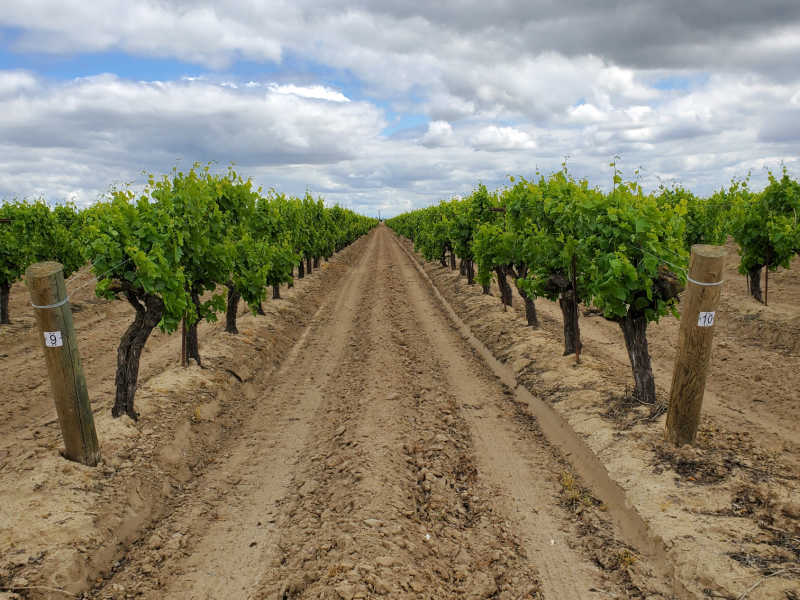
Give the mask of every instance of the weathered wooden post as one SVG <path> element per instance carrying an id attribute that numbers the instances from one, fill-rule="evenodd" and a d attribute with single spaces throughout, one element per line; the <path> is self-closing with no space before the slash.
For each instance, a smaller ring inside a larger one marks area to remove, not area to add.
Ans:
<path id="1" fill-rule="evenodd" d="M 29 290 L 40 332 L 53 395 L 65 446 L 64 457 L 89 466 L 96 466 L 100 459 L 100 452 L 85 380 L 78 351 L 72 316 L 66 292 L 62 265 L 56 262 L 44 262 L 31 265 L 26 272 L 26 284 Z"/>
<path id="2" fill-rule="evenodd" d="M 673 376 L 665 435 L 666 439 L 678 445 L 694 442 L 698 428 L 712 344 L 716 312 L 720 297 L 726 249 L 722 246 L 693 245 L 691 251 L 686 297 L 682 302 L 678 347 Z"/>

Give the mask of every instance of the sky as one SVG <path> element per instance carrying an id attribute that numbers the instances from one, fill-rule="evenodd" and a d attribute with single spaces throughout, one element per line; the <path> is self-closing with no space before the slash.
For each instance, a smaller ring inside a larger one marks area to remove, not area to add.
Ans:
<path id="1" fill-rule="evenodd" d="M 638 179 L 647 190 L 676 183 L 704 195 L 747 175 L 758 189 L 783 163 L 795 177 L 800 173 L 800 3 L 796 0 L 588 0 L 334 1 L 28 0 L 6 4 L 0 14 L 0 199 L 45 197 L 46 201 L 91 204 L 115 186 L 143 184 L 146 173 L 160 174 L 210 161 L 223 170 L 230 164 L 261 186 L 296 195 L 310 193 L 366 214 L 388 216 L 468 193 L 480 182 L 494 189 L 507 184 L 510 176 L 531 177 L 556 170 L 565 162 L 572 174 L 604 189 L 611 184 L 614 157 L 627 179 Z"/>

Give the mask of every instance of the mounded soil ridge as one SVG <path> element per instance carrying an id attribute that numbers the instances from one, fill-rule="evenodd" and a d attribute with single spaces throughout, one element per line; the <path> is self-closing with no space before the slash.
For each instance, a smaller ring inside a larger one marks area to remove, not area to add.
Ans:
<path id="1" fill-rule="evenodd" d="M 665 549 L 675 578 L 693 597 L 750 598 L 794 598 L 800 595 L 800 436 L 796 424 L 800 370 L 794 333 L 800 325 L 800 317 L 791 305 L 800 289 L 788 270 L 770 276 L 776 291 L 769 308 L 750 300 L 732 257 L 725 271 L 729 284 L 723 294 L 698 444 L 676 449 L 662 440 L 665 421 L 663 408 L 640 405 L 629 396 L 630 371 L 619 327 L 586 310 L 580 317 L 584 345 L 579 366 L 573 356 L 564 357 L 559 306 L 538 298 L 536 305 L 542 326 L 538 331 L 526 326 L 522 299 L 515 295 L 513 309 L 503 310 L 496 286 L 485 296 L 478 285 L 469 286 L 457 271 L 422 260 L 408 240 L 398 238 L 469 330 L 533 397 L 550 405 L 593 452 L 644 522 L 657 545 Z M 667 401 L 677 338 L 678 320 L 669 318 L 651 326 L 648 333 L 660 400 Z"/>
<path id="2" fill-rule="evenodd" d="M 495 294 L 486 297 L 451 270 L 420 261 L 409 244 L 382 225 L 265 305 L 263 317 L 241 310 L 238 335 L 225 334 L 221 324 L 203 324 L 199 333 L 203 366 L 179 367 L 180 337 L 154 334 L 143 355 L 136 421 L 110 418 L 117 344 L 132 315 L 124 303 L 94 299 L 89 273 L 81 272 L 67 282 L 103 456 L 103 465 L 93 470 L 64 460 L 38 338 L 22 286 L 12 290 L 12 326 L 0 329 L 0 377 L 9 391 L 0 412 L 0 598 L 362 599 L 549 599 L 798 598 L 798 443 L 795 422 L 799 370 L 792 339 L 771 333 L 778 322 L 787 332 L 797 325 L 796 313 L 778 303 L 765 309 L 725 296 L 712 373 L 699 446 L 674 450 L 661 441 L 664 415 L 627 398 L 629 368 L 620 333 L 589 312 L 581 318 L 584 348 L 581 366 L 562 354 L 559 307 L 537 300 L 542 329 L 527 328 L 519 307 L 504 312 Z M 651 330 L 657 383 L 668 382 L 675 322 L 664 321 Z M 794 285 L 778 273 L 774 297 L 793 298 Z M 560 444 L 558 437 L 580 441 L 580 452 Z M 592 464 L 606 479 L 580 476 Z M 559 418 L 549 420 L 537 402 Z"/>

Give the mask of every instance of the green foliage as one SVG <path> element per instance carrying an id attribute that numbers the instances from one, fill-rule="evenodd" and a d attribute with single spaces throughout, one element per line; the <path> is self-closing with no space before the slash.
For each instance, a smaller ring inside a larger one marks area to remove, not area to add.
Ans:
<path id="1" fill-rule="evenodd" d="M 498 218 L 496 213 L 491 210 L 498 207 L 497 194 L 489 192 L 484 184 L 480 184 L 469 196 L 462 200 L 455 199 L 443 206 L 443 217 L 441 226 L 438 233 L 447 249 L 452 251 L 463 260 L 471 261 L 475 259 L 473 248 L 475 233 L 482 224 L 496 222 Z"/>
<path id="2" fill-rule="evenodd" d="M 788 268 L 791 260 L 800 250 L 800 227 L 798 220 L 800 213 L 800 183 L 791 179 L 784 167 L 780 180 L 769 172 L 769 185 L 760 193 L 753 193 L 747 188 L 746 183 L 735 183 L 728 193 L 733 202 L 731 222 L 731 232 L 740 247 L 741 260 L 739 269 L 741 273 L 745 274 L 752 270 L 766 266 L 769 270 L 775 270 L 780 266 Z"/>
<path id="3" fill-rule="evenodd" d="M 573 259 L 576 266 L 577 296 L 581 301 L 593 303 L 608 319 L 619 320 L 629 314 L 655 320 L 675 308 L 675 290 L 685 278 L 687 254 L 684 244 L 686 197 L 667 201 L 664 196 L 645 195 L 637 184 L 623 182 L 621 174 L 615 170 L 615 188 L 608 195 L 590 187 L 586 181 L 575 181 L 564 169 L 546 178 L 540 175 L 537 181 L 512 180 L 513 185 L 494 195 L 480 185 L 468 199 L 454 202 L 446 217 L 443 213 L 443 204 L 392 218 L 386 223 L 399 233 L 415 239 L 417 247 L 429 259 L 438 258 L 441 238 L 432 243 L 440 221 L 449 223 L 449 237 L 460 256 L 477 260 L 479 281 L 488 282 L 495 266 L 510 267 L 517 278 L 517 284 L 531 297 L 544 297 L 554 300 L 571 287 Z"/>
<path id="4" fill-rule="evenodd" d="M 186 236 L 185 228 L 174 217 L 170 203 L 158 201 L 152 194 L 152 183 L 138 199 L 131 190 L 112 190 L 110 198 L 91 207 L 86 214 L 86 236 L 89 241 L 87 253 L 91 258 L 93 270 L 98 279 L 95 293 L 110 300 L 127 291 L 138 294 L 152 294 L 163 299 L 165 309 L 160 328 L 168 333 L 174 331 L 191 303 L 187 287 L 187 278 L 182 265 L 183 241 Z"/>
<path id="5" fill-rule="evenodd" d="M 330 254 L 335 247 L 342 247 L 370 229 L 377 222 L 338 207 L 326 209 L 321 199 L 315 200 L 308 195 L 303 199 L 290 198 L 272 191 L 265 197 L 231 168 L 225 175 L 213 175 L 208 168 L 196 165 L 187 172 L 174 172 L 158 179 L 150 177 L 148 186 L 136 201 L 130 190 L 113 190 L 110 199 L 86 210 L 86 237 L 94 271 L 99 277 L 97 293 L 110 298 L 130 290 L 137 295 L 154 294 L 164 300 L 165 310 L 160 328 L 171 333 L 185 315 L 188 324 L 200 319 L 214 320 L 225 307 L 224 295 L 216 292 L 219 285 L 233 283 L 247 303 L 256 307 L 266 296 L 266 286 L 291 281 L 292 268 L 301 255 Z M 195 306 L 191 296 L 198 297 L 210 291 L 211 297 Z"/>
<path id="6" fill-rule="evenodd" d="M 454 218 L 454 209 L 457 201 L 453 200 L 448 202 L 442 202 L 437 206 L 433 206 L 422 210 L 426 215 L 420 219 L 420 226 L 415 239 L 415 246 L 427 260 L 440 260 L 446 252 L 452 248 L 450 237 L 451 222 Z"/>
<path id="7" fill-rule="evenodd" d="M 499 266 L 504 266 L 512 263 L 514 259 L 514 245 L 515 239 L 512 233 L 505 231 L 502 226 L 496 223 L 482 223 L 475 233 L 472 247 L 478 269 L 477 279 L 480 284 L 487 285 L 491 282 L 493 269 Z"/>
<path id="8" fill-rule="evenodd" d="M 684 245 L 689 250 L 693 244 L 707 244 L 720 245 L 726 242 L 729 229 L 731 199 L 727 190 L 721 189 L 708 198 L 701 198 L 682 187 L 678 186 L 671 187 L 661 186 L 657 198 L 660 205 L 670 207 L 674 210 L 685 211 L 684 219 L 685 223 Z"/>
<path id="9" fill-rule="evenodd" d="M 250 232 L 243 232 L 241 236 L 231 241 L 232 267 L 231 282 L 254 313 L 266 296 L 266 285 L 269 273 L 272 269 L 273 248 L 268 241 L 254 239 Z"/>
<path id="10" fill-rule="evenodd" d="M 83 249 L 81 241 L 82 216 L 73 205 L 69 204 L 49 208 L 43 200 L 33 201 L 13 201 L 0 204 L 0 219 L 11 219 L 10 223 L 0 224 L 0 284 L 11 284 L 20 279 L 30 264 L 50 260 L 60 262 L 64 267 L 64 276 L 67 277 L 84 264 Z"/>
<path id="11" fill-rule="evenodd" d="M 527 266 L 527 275 L 519 284 L 530 297 L 545 297 L 554 301 L 566 290 L 571 288 L 573 258 L 577 267 L 578 299 L 588 300 L 585 276 L 591 258 L 588 245 L 587 204 L 603 197 L 599 191 L 590 189 L 585 181 L 578 182 L 571 178 L 565 169 L 546 178 L 542 177 L 535 183 L 521 179 L 509 192 L 508 206 L 511 229 L 520 240 L 517 262 Z"/>
<path id="12" fill-rule="evenodd" d="M 28 265 L 32 263 L 36 254 L 35 242 L 38 223 L 30 219 L 31 205 L 22 201 L 12 201 L 0 205 L 0 219 L 11 219 L 10 223 L 0 223 L 0 285 L 10 285 L 20 279 Z"/>
<path id="13" fill-rule="evenodd" d="M 84 223 L 84 215 L 72 203 L 54 206 L 51 211 L 51 225 L 42 238 L 38 260 L 55 260 L 63 265 L 65 277 L 76 271 L 87 262 L 84 253 L 84 247 L 82 241 L 82 235 Z"/>
<path id="14" fill-rule="evenodd" d="M 593 195 L 582 207 L 582 219 L 586 233 L 586 256 L 592 257 L 587 266 L 585 280 L 591 301 L 609 319 L 620 320 L 628 316 L 643 316 L 649 321 L 654 321 L 671 311 L 676 315 L 677 291 L 685 281 L 685 269 L 688 262 L 687 252 L 683 244 L 685 223 L 681 204 L 674 207 L 659 203 L 656 197 L 644 194 L 637 183 L 618 184 L 609 196 Z"/>
<path id="15" fill-rule="evenodd" d="M 202 319 L 214 321 L 218 312 L 225 309 L 225 295 L 215 292 L 217 285 L 228 282 L 233 264 L 228 234 L 236 210 L 246 215 L 246 210 L 236 206 L 236 173 L 229 172 L 228 181 L 213 177 L 208 166 L 202 168 L 195 164 L 187 173 L 174 170 L 169 176 L 150 180 L 150 195 L 170 216 L 175 225 L 179 246 L 177 268 L 182 272 L 187 295 L 196 297 L 208 291 L 213 293 L 210 299 L 197 303 L 191 302 L 187 305 L 186 321 L 190 324 Z"/>

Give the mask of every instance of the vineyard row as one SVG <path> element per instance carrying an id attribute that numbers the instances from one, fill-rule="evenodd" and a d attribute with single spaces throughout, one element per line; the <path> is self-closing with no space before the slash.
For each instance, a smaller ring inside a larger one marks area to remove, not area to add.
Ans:
<path id="1" fill-rule="evenodd" d="M 558 302 L 563 316 L 565 354 L 581 354 L 578 303 L 592 307 L 607 319 L 617 322 L 622 330 L 635 381 L 634 396 L 642 402 L 656 406 L 656 394 L 646 333 L 648 324 L 670 313 L 678 317 L 678 298 L 686 283 L 689 251 L 694 244 L 724 244 L 730 235 L 740 247 L 740 272 L 747 275 L 752 295 L 762 302 L 761 273 L 789 267 L 790 260 L 800 252 L 800 184 L 783 171 L 779 178 L 770 173 L 769 183 L 760 193 L 750 189 L 747 181 L 737 181 L 707 198 L 701 198 L 680 187 L 663 187 L 647 195 L 637 183 L 624 181 L 615 167 L 612 191 L 606 193 L 570 176 L 566 169 L 530 180 L 511 178 L 510 185 L 493 192 L 480 184 L 467 198 L 458 198 L 404 214 L 386 221 L 392 229 L 413 241 L 416 249 L 428 260 L 436 260 L 455 269 L 459 257 L 461 272 L 471 284 L 477 279 L 486 294 L 495 278 L 504 304 L 512 304 L 511 278 L 524 301 L 528 326 L 539 327 L 534 299 L 542 297 Z"/>
<path id="2" fill-rule="evenodd" d="M 321 199 L 307 194 L 302 198 L 289 197 L 273 190 L 263 193 L 231 168 L 223 175 L 212 173 L 209 168 L 196 165 L 187 172 L 174 171 L 159 178 L 151 176 L 143 192 L 138 195 L 129 189 L 112 189 L 108 197 L 81 211 L 69 204 L 51 208 L 44 202 L 11 201 L 0 205 L 0 324 L 10 324 L 9 297 L 12 284 L 21 278 L 31 264 L 49 260 L 62 263 L 65 277 L 88 262 L 97 280 L 96 292 L 101 298 L 126 300 L 135 310 L 135 318 L 122 337 L 117 354 L 116 393 L 112 414 L 137 418 L 134 403 L 141 352 L 155 326 L 169 334 L 182 325 L 186 358 L 201 363 L 197 332 L 200 320 L 215 321 L 219 313 L 226 312 L 226 331 L 237 334 L 236 315 L 241 299 L 258 313 L 269 291 L 278 299 L 281 284 L 293 282 L 295 267 L 299 278 L 373 228 L 378 222 L 338 206 L 326 207 Z"/>

